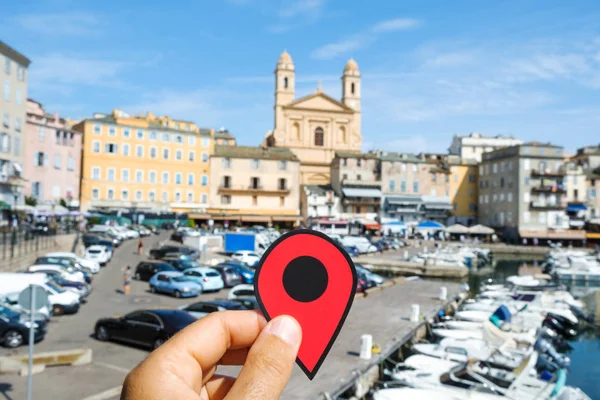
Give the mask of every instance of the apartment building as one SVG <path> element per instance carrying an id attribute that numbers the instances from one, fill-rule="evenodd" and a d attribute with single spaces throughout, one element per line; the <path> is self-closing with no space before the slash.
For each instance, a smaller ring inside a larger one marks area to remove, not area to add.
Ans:
<path id="1" fill-rule="evenodd" d="M 336 194 L 332 186 L 330 185 L 303 185 L 301 189 L 301 198 L 300 196 L 301 211 L 308 226 L 321 219 L 337 219 L 340 215 L 340 198 Z"/>
<path id="2" fill-rule="evenodd" d="M 517 145 L 523 143 L 523 141 L 512 137 L 499 135 L 495 136 L 486 136 L 480 133 L 472 133 L 468 135 L 454 135 L 448 154 L 458 156 L 462 159 L 472 159 L 478 162 L 482 162 L 482 154 L 502 148 Z"/>
<path id="3" fill-rule="evenodd" d="M 109 114 L 97 114 L 76 124 L 73 129 L 83 134 L 83 159 L 81 173 L 81 209 L 107 210 L 197 212 L 205 212 L 208 205 L 210 176 L 209 161 L 214 146 L 214 130 L 203 129 L 191 122 L 173 119 L 168 116 L 157 116 L 151 113 L 137 116 L 128 114 L 121 110 L 114 110 Z"/>
<path id="4" fill-rule="evenodd" d="M 10 211 L 14 206 L 23 204 L 23 179 L 22 175 L 23 169 L 23 140 L 26 117 L 28 71 L 29 59 L 0 40 L 0 83 L 2 87 L 2 95 L 0 99 L 0 116 L 2 120 L 0 127 L 0 227 L 9 225 Z"/>
<path id="5" fill-rule="evenodd" d="M 340 198 L 341 213 L 339 217 L 362 224 L 367 229 L 379 229 L 377 222 L 380 216 L 382 194 L 381 189 L 381 182 L 378 169 L 379 159 L 378 155 L 373 153 L 336 152 L 331 165 L 331 186 Z"/>
<path id="6" fill-rule="evenodd" d="M 575 155 L 571 157 L 570 162 L 573 166 L 573 168 L 577 168 L 581 170 L 585 184 L 585 189 L 583 195 L 579 194 L 583 198 L 579 201 L 583 203 L 579 208 L 586 212 L 586 219 L 590 220 L 600 218 L 600 146 L 589 146 L 578 149 Z"/>
<path id="7" fill-rule="evenodd" d="M 566 191 L 564 183 L 565 175 L 563 148 L 546 143 L 529 142 L 483 154 L 483 160 L 479 167 L 479 222 L 494 228 L 507 239 L 514 241 L 525 239 L 552 240 L 582 240 L 585 236 L 585 232 L 577 230 L 569 230 L 569 220 L 566 214 Z"/>
<path id="8" fill-rule="evenodd" d="M 79 204 L 79 191 L 81 164 L 82 136 L 80 132 L 71 129 L 67 121 L 56 113 L 52 114 L 46 112 L 41 103 L 28 98 L 27 103 L 27 118 L 24 139 L 24 156 L 23 175 L 25 179 L 25 195 L 36 199 L 38 204 L 56 204 L 63 199 L 69 207 L 77 208 Z"/>
<path id="9" fill-rule="evenodd" d="M 452 205 L 450 197 L 450 167 L 447 154 L 421 154 L 418 156 L 425 161 L 420 170 L 423 184 L 422 189 L 422 198 L 423 202 L 422 211 L 422 217 L 426 220 L 431 220 L 446 224 L 452 213 Z"/>
<path id="10" fill-rule="evenodd" d="M 471 226 L 477 224 L 478 190 L 478 164 L 475 160 L 449 156 L 448 160 L 450 167 L 450 201 L 452 205 L 452 215 L 447 222 L 450 225 L 458 223 L 467 226 Z"/>
<path id="11" fill-rule="evenodd" d="M 260 224 L 291 228 L 300 223 L 300 161 L 289 149 L 279 148 L 215 145 L 214 153 L 210 158 L 210 205 L 205 213 L 191 213 L 188 217 L 200 222 L 209 220 L 220 221 L 225 225 L 236 223 L 249 225 Z"/>
<path id="12" fill-rule="evenodd" d="M 234 146 L 236 145 L 236 141 L 235 137 L 231 134 L 230 134 L 228 130 L 222 128 L 217 131 L 214 132 L 214 139 L 215 145 L 227 145 Z"/>

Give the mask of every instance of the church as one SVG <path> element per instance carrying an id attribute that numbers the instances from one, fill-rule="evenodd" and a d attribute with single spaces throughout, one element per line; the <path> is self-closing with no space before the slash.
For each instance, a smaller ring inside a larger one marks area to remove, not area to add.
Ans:
<path id="1" fill-rule="evenodd" d="M 340 101 L 324 93 L 319 86 L 314 93 L 295 99 L 295 68 L 291 57 L 285 50 L 279 58 L 275 72 L 274 129 L 266 134 L 264 146 L 288 148 L 300 159 L 301 184 L 321 185 L 330 184 L 330 165 L 337 151 L 360 153 L 362 138 L 361 133 L 361 87 L 360 74 L 357 63 L 352 59 L 347 62 L 342 75 L 342 97 Z"/>

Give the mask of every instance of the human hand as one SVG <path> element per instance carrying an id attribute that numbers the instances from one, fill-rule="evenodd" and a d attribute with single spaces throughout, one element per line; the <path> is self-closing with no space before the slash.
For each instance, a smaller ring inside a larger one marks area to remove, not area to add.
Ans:
<path id="1" fill-rule="evenodd" d="M 279 316 L 268 323 L 260 313 L 251 311 L 224 311 L 210 314 L 182 330 L 159 348 L 151 353 L 148 358 L 130 372 L 124 382 L 120 400 L 152 400 L 175 399 L 179 400 L 252 399 L 266 400 L 279 398 L 292 372 L 301 341 L 302 331 L 296 320 L 288 316 Z M 215 374 L 218 365 L 243 365 L 238 377 L 234 378 Z"/>

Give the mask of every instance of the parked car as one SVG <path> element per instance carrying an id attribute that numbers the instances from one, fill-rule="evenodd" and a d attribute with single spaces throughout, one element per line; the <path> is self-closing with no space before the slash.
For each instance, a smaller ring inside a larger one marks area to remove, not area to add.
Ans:
<path id="1" fill-rule="evenodd" d="M 23 319 L 23 315 L 9 308 L 0 305 L 0 344 L 5 347 L 11 348 L 15 348 L 28 343 L 29 333 L 30 321 Z M 34 322 L 34 342 L 37 342 L 43 339 L 46 333 L 46 321 L 38 320 Z"/>
<path id="2" fill-rule="evenodd" d="M 82 298 L 86 298 L 91 292 L 91 286 L 84 283 L 71 281 L 65 278 L 59 274 L 53 274 L 49 271 L 48 275 L 54 283 L 65 289 L 73 292 L 77 294 Z M 37 271 L 40 272 L 45 272 L 43 271 Z"/>
<path id="3" fill-rule="evenodd" d="M 345 251 L 352 257 L 355 257 L 360 255 L 360 253 L 357 247 L 355 246 L 342 246 Z"/>
<path id="4" fill-rule="evenodd" d="M 75 282 L 87 283 L 85 276 L 83 272 L 72 268 L 67 267 L 61 264 L 51 264 L 37 263 L 30 266 L 25 270 L 28 272 L 35 272 L 46 273 L 46 274 L 54 272 L 59 274 L 68 280 Z"/>
<path id="5" fill-rule="evenodd" d="M 91 260 L 95 261 L 101 265 L 106 265 L 111 258 L 111 254 L 107 251 L 105 246 L 99 245 L 93 245 L 85 249 L 85 258 Z"/>
<path id="6" fill-rule="evenodd" d="M 244 306 L 246 309 L 251 310 L 260 310 L 259 305 L 257 299 L 254 297 L 237 297 L 233 299 L 231 299 L 231 301 L 236 302 Z"/>
<path id="7" fill-rule="evenodd" d="M 152 234 L 157 235 L 161 232 L 153 225 L 147 224 L 145 224 L 141 226 L 143 226 L 151 232 Z"/>
<path id="8" fill-rule="evenodd" d="M 367 268 L 358 263 L 354 263 L 357 273 L 360 273 L 364 275 L 367 279 L 372 281 L 378 286 L 384 283 L 385 279 L 381 276 L 373 272 Z"/>
<path id="9" fill-rule="evenodd" d="M 241 275 L 234 269 L 235 268 L 224 263 L 222 263 L 212 267 L 219 272 L 224 283 L 224 286 L 229 288 L 239 284 L 243 283 L 243 279 Z"/>
<path id="10" fill-rule="evenodd" d="M 84 234 L 82 238 L 83 243 L 86 248 L 92 245 L 109 245 L 112 247 L 118 247 L 122 242 L 118 239 L 114 238 L 106 237 L 102 235 L 94 234 Z"/>
<path id="11" fill-rule="evenodd" d="M 364 273 L 360 272 L 357 269 L 357 278 L 361 286 L 362 286 L 363 290 L 369 289 L 373 287 L 376 287 L 377 285 L 374 281 L 368 278 Z"/>
<path id="12" fill-rule="evenodd" d="M 220 311 L 231 310 L 247 310 L 244 306 L 236 302 L 230 301 L 204 301 L 191 304 L 184 306 L 179 307 L 180 310 L 188 312 L 193 317 L 198 319 L 203 317 L 211 313 Z"/>
<path id="13" fill-rule="evenodd" d="M 100 263 L 94 260 L 84 258 L 80 257 L 74 253 L 70 252 L 53 252 L 44 254 L 47 257 L 51 257 L 64 258 L 72 261 L 80 265 L 85 268 L 89 269 L 94 274 L 100 272 Z"/>
<path id="14" fill-rule="evenodd" d="M 229 292 L 227 297 L 229 301 L 230 300 L 240 297 L 255 297 L 254 289 L 254 285 L 245 284 L 241 284 L 232 288 Z"/>
<path id="15" fill-rule="evenodd" d="M 231 257 L 235 260 L 243 262 L 249 266 L 252 267 L 257 265 L 260 260 L 260 258 L 258 255 L 251 251 L 246 250 L 242 250 L 234 253 Z"/>
<path id="16" fill-rule="evenodd" d="M 169 258 L 170 259 L 176 259 L 188 261 L 194 261 L 197 259 L 194 259 L 190 256 L 189 255 L 176 252 L 167 252 L 161 259 Z"/>
<path id="17" fill-rule="evenodd" d="M 148 260 L 149 261 L 143 261 L 138 264 L 135 271 L 134 276 L 135 280 L 149 281 L 152 276 L 159 272 L 164 272 L 171 271 L 178 272 L 175 268 L 169 264 L 165 262 Z"/>
<path id="18" fill-rule="evenodd" d="M 184 254 L 190 256 L 193 260 L 197 260 L 199 258 L 200 254 L 198 250 L 191 247 L 178 245 L 165 245 L 159 248 L 150 250 L 150 257 L 156 259 L 160 259 L 166 256 L 167 253 L 177 253 Z"/>
<path id="19" fill-rule="evenodd" d="M 159 272 L 152 276 L 149 281 L 149 285 L 151 293 L 163 293 L 170 294 L 177 298 L 186 297 L 197 297 L 202 291 L 202 286 L 194 281 L 188 279 L 185 275 L 180 272 L 170 271 L 163 272 Z"/>
<path id="20" fill-rule="evenodd" d="M 190 268 L 196 268 L 202 265 L 196 261 L 190 260 L 189 257 L 184 255 L 185 258 L 175 257 L 165 257 L 160 260 L 170 264 L 174 267 L 179 271 L 183 271 Z"/>
<path id="21" fill-rule="evenodd" d="M 196 283 L 201 286 L 201 291 L 219 291 L 224 288 L 224 283 L 218 271 L 212 268 L 204 267 L 198 267 L 186 269 L 183 273 L 187 279 L 192 281 Z"/>
<path id="22" fill-rule="evenodd" d="M 156 349 L 172 336 L 196 320 L 195 318 L 185 311 L 164 309 L 156 309 L 154 310 L 142 310 L 134 311 L 121 317 L 100 319 L 96 322 L 94 332 L 96 339 L 103 341 L 114 340 L 126 342 L 131 344 L 144 346 Z"/>
<path id="23" fill-rule="evenodd" d="M 51 257 L 43 256 L 44 257 L 39 257 L 35 260 L 34 265 L 59 265 L 63 267 L 72 274 L 77 275 L 81 275 L 86 283 L 90 284 L 92 281 L 92 276 L 88 269 L 82 267 L 77 263 L 75 263 L 67 259 L 55 257 Z M 76 273 L 79 272 L 79 274 Z"/>
<path id="24" fill-rule="evenodd" d="M 374 252 L 378 250 L 366 237 L 360 236 L 344 236 L 342 240 L 343 246 L 355 246 L 359 250 L 361 254 L 364 253 Z"/>
<path id="25" fill-rule="evenodd" d="M 46 222 L 36 222 L 33 228 L 34 232 L 38 235 L 55 235 L 56 233 L 56 228 L 52 227 Z"/>
<path id="26" fill-rule="evenodd" d="M 236 273 L 238 273 L 241 277 L 243 281 L 239 283 L 254 284 L 255 270 L 247 266 L 242 263 L 239 263 L 230 261 L 225 263 L 228 266 L 234 269 Z"/>

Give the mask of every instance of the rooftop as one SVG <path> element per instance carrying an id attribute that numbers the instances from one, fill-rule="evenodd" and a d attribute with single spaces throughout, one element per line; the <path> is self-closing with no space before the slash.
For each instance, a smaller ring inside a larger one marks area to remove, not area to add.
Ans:
<path id="1" fill-rule="evenodd" d="M 516 139 L 515 137 L 507 135 L 494 135 L 496 136 L 491 135 L 487 136 L 484 134 L 477 132 L 473 132 L 467 135 L 455 135 L 456 138 L 473 138 L 494 139 Z"/>
<path id="2" fill-rule="evenodd" d="M 86 118 L 80 122 L 98 123 L 113 124 L 119 126 L 127 126 L 136 129 L 140 128 L 154 130 L 164 132 L 169 132 L 183 134 L 188 134 L 206 136 L 210 136 L 211 132 L 211 129 L 205 128 L 200 128 L 196 131 L 192 130 L 188 131 L 184 129 L 175 129 L 170 127 L 166 127 L 157 122 L 151 121 L 145 121 L 148 127 L 140 127 L 139 125 L 123 123 L 118 121 L 112 115 L 96 114 L 94 117 Z"/>
<path id="3" fill-rule="evenodd" d="M 215 131 L 215 135 L 214 133 L 215 138 L 230 139 L 235 139 L 235 137 L 234 136 L 230 134 L 228 130 L 218 130 L 220 131 Z"/>
<path id="4" fill-rule="evenodd" d="M 542 147 L 559 148 L 563 149 L 563 146 L 554 145 L 549 142 L 545 143 L 537 141 L 529 141 L 531 142 L 526 142 L 521 144 L 520 146 L 537 147 Z"/>
<path id="5" fill-rule="evenodd" d="M 336 152 L 335 154 L 336 158 L 342 158 L 361 159 L 378 159 L 378 155 L 373 153 L 365 153 L 351 152 L 347 152 L 341 151 L 343 152 Z"/>
<path id="6" fill-rule="evenodd" d="M 5 42 L 0 41 L 0 53 L 3 54 L 18 63 L 25 67 L 29 66 L 32 61 L 11 47 L 4 43 Z"/>
<path id="7" fill-rule="evenodd" d="M 236 146 L 222 145 L 215 145 L 213 157 L 238 158 L 272 160 L 279 160 L 298 161 L 296 155 L 286 148 L 264 147 Z"/>
<path id="8" fill-rule="evenodd" d="M 326 195 L 327 192 L 332 191 L 333 191 L 333 188 L 329 185 L 304 185 L 302 186 L 312 194 L 321 195 Z"/>
<path id="9" fill-rule="evenodd" d="M 407 153 L 387 152 L 379 151 L 379 156 L 380 160 L 385 161 L 390 161 L 395 162 L 393 161 L 407 162 L 416 163 L 423 162 L 423 159 L 414 154 Z"/>

